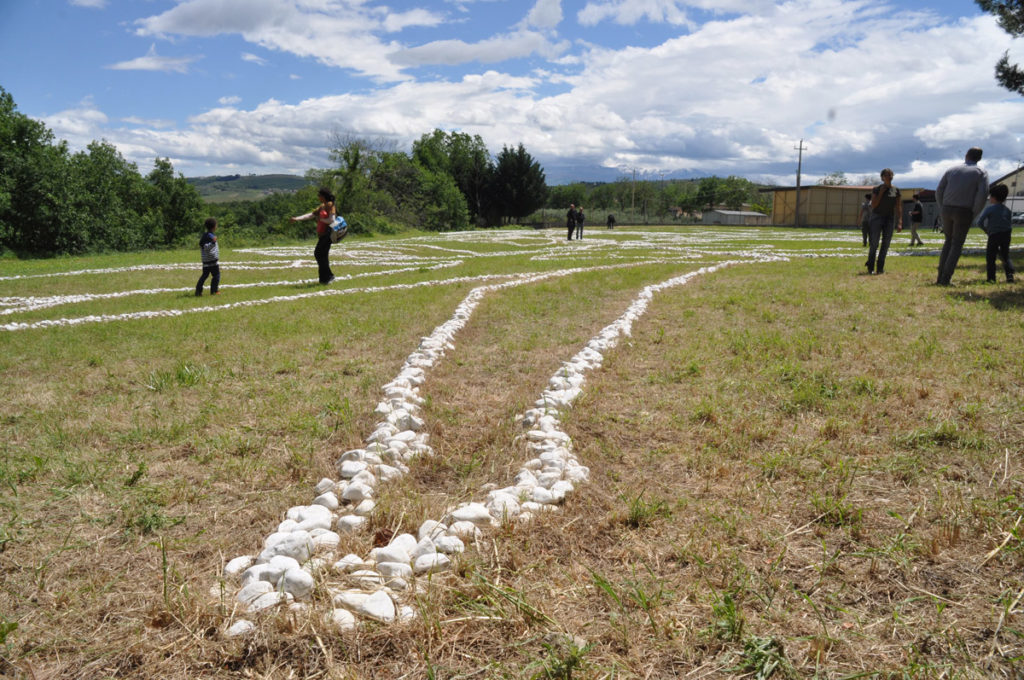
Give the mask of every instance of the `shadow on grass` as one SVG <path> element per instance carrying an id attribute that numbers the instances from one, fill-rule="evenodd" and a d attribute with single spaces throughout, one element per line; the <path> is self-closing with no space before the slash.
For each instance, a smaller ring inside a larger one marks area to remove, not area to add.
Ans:
<path id="1" fill-rule="evenodd" d="M 998 283 L 996 284 L 984 284 L 974 287 L 970 290 L 959 290 L 951 293 L 951 297 L 967 302 L 986 302 L 998 311 L 1008 311 L 1024 309 L 1024 289 L 1015 284 Z"/>

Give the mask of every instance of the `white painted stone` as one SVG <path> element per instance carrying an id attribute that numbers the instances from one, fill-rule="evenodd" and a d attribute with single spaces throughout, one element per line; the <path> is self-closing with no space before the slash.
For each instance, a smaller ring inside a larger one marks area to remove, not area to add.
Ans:
<path id="1" fill-rule="evenodd" d="M 448 527 L 445 525 L 435 520 L 428 519 L 421 524 L 418 530 L 418 539 L 429 538 L 435 539 L 446 534 Z"/>
<path id="2" fill-rule="evenodd" d="M 274 591 L 274 585 L 264 580 L 255 580 L 250 583 L 242 587 L 236 596 L 237 601 L 243 604 L 248 604 L 252 602 L 257 598 L 263 595 Z"/>
<path id="3" fill-rule="evenodd" d="M 358 503 L 352 510 L 352 514 L 362 517 L 368 517 L 373 511 L 376 504 L 372 499 L 367 499 Z"/>
<path id="4" fill-rule="evenodd" d="M 549 504 L 555 502 L 552 493 L 547 489 L 542 486 L 536 486 L 531 493 L 531 500 L 536 503 L 543 504 Z"/>
<path id="5" fill-rule="evenodd" d="M 371 488 L 375 488 L 378 483 L 377 477 L 367 468 L 358 473 L 352 478 L 351 483 L 356 484 L 363 484 Z"/>
<path id="6" fill-rule="evenodd" d="M 425 538 L 420 540 L 410 553 L 410 558 L 414 561 L 421 556 L 436 553 L 437 549 L 432 539 L 428 538 Z"/>
<path id="7" fill-rule="evenodd" d="M 490 526 L 492 522 L 492 518 L 488 510 L 482 503 L 469 503 L 452 511 L 451 515 L 456 522 L 467 521 L 472 522 L 476 525 L 481 526 Z"/>
<path id="8" fill-rule="evenodd" d="M 370 558 L 377 563 L 386 562 L 393 562 L 410 564 L 411 558 L 409 551 L 401 546 L 389 545 L 387 546 L 372 549 L 370 553 Z"/>
<path id="9" fill-rule="evenodd" d="M 364 470 L 368 467 L 367 463 L 362 460 L 343 460 L 339 466 L 339 475 L 345 479 L 350 479 L 360 472 Z"/>
<path id="10" fill-rule="evenodd" d="M 255 557 L 251 555 L 242 555 L 231 560 L 225 565 L 223 574 L 227 577 L 233 578 L 238 576 L 253 564 Z"/>
<path id="11" fill-rule="evenodd" d="M 451 563 L 450 557 L 442 553 L 433 553 L 420 556 L 413 564 L 413 570 L 416 575 L 421 575 L 434 573 L 448 569 Z"/>
<path id="12" fill-rule="evenodd" d="M 344 452 L 339 458 L 338 465 L 339 469 L 344 462 L 353 461 L 359 461 L 363 460 L 367 451 L 364 449 L 355 449 Z"/>
<path id="13" fill-rule="evenodd" d="M 225 634 L 229 638 L 233 638 L 247 635 L 253 632 L 256 628 L 255 624 L 248 620 L 243 619 L 237 621 L 228 628 Z"/>
<path id="14" fill-rule="evenodd" d="M 277 555 L 289 556 L 300 562 L 306 561 L 310 556 L 313 548 L 310 535 L 307 531 L 296 531 L 286 534 L 273 534 L 280 537 L 272 541 L 268 538 L 266 546 L 257 559 L 268 562 Z"/>
<path id="15" fill-rule="evenodd" d="M 288 593 L 274 591 L 261 595 L 248 604 L 248 610 L 253 613 L 291 602 L 292 596 Z"/>
<path id="16" fill-rule="evenodd" d="M 400 478 L 403 474 L 401 470 L 396 467 L 384 464 L 380 464 L 373 466 L 373 471 L 380 483 L 388 483 Z"/>
<path id="17" fill-rule="evenodd" d="M 321 479 L 316 486 L 315 489 L 316 494 L 321 495 L 334 490 L 335 486 L 335 481 L 325 477 Z"/>
<path id="18" fill-rule="evenodd" d="M 398 608 L 397 615 L 397 620 L 402 623 L 409 622 L 415 619 L 417 615 L 415 609 L 408 605 L 402 605 Z"/>
<path id="19" fill-rule="evenodd" d="M 559 480 L 554 483 L 550 489 L 553 498 L 555 502 L 563 502 L 567 494 L 572 492 L 574 487 L 571 481 L 563 480 Z"/>
<path id="20" fill-rule="evenodd" d="M 439 536 L 433 539 L 434 544 L 437 551 L 448 555 L 464 552 L 465 546 L 462 540 L 456 536 L 446 536 Z"/>
<path id="21" fill-rule="evenodd" d="M 279 587 L 281 591 L 291 594 L 294 598 L 299 599 L 303 598 L 310 594 L 315 586 L 315 582 L 313 576 L 301 568 L 295 568 L 287 571 L 282 578 Z"/>
<path id="22" fill-rule="evenodd" d="M 402 563 L 398 562 L 379 562 L 376 567 L 380 574 L 387 579 L 397 578 L 408 579 L 412 577 L 413 571 L 411 565 L 407 562 Z"/>
<path id="23" fill-rule="evenodd" d="M 336 550 L 340 544 L 340 535 L 333 531 L 322 529 L 315 529 L 311 534 L 314 552 L 330 552 Z"/>
<path id="24" fill-rule="evenodd" d="M 381 622 L 389 623 L 396 618 L 396 610 L 394 602 L 386 592 L 382 591 L 377 591 L 364 600 L 360 605 L 355 608 L 356 613 Z"/>
<path id="25" fill-rule="evenodd" d="M 289 533 L 297 528 L 299 523 L 293 519 L 284 519 L 278 526 L 276 533 Z"/>
<path id="26" fill-rule="evenodd" d="M 340 504 L 337 497 L 333 491 L 329 491 L 318 496 L 313 500 L 313 504 L 325 507 L 330 510 L 336 510 Z"/>
<path id="27" fill-rule="evenodd" d="M 414 550 L 418 542 L 417 538 L 411 534 L 407 533 L 402 533 L 393 537 L 389 543 L 390 546 L 392 546 L 403 549 L 410 553 Z"/>
<path id="28" fill-rule="evenodd" d="M 344 515 L 338 519 L 336 526 L 339 534 L 350 534 L 359 531 L 368 521 L 368 517 L 353 515 Z"/>
<path id="29" fill-rule="evenodd" d="M 349 589 L 335 594 L 333 601 L 335 606 L 355 611 L 369 598 L 370 594 L 359 590 Z"/>
<path id="30" fill-rule="evenodd" d="M 341 497 L 347 501 L 354 503 L 358 503 L 366 499 L 374 497 L 372 488 L 364 484 L 358 483 L 354 483 L 347 486 Z"/>
<path id="31" fill-rule="evenodd" d="M 333 564 L 332 568 L 335 572 L 342 573 L 347 573 L 361 569 L 368 568 L 370 565 L 364 562 L 362 558 L 354 554 L 348 554 Z"/>
<path id="32" fill-rule="evenodd" d="M 379 571 L 375 569 L 364 569 L 355 571 L 348 575 L 349 581 L 365 590 L 373 590 L 385 584 L 385 579 Z"/>
<path id="33" fill-rule="evenodd" d="M 450 525 L 448 531 L 449 535 L 457 537 L 464 541 L 474 541 L 478 539 L 480 535 L 480 531 L 474 523 L 469 521 L 458 521 Z"/>
<path id="34" fill-rule="evenodd" d="M 336 628 L 340 632 L 347 632 L 357 629 L 357 620 L 354 614 L 348 610 L 343 608 L 335 608 L 330 615 L 330 621 Z"/>

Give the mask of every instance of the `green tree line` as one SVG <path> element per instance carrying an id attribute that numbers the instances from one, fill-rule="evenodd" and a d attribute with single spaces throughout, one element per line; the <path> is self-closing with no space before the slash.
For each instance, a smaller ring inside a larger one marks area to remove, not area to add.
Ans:
<path id="1" fill-rule="evenodd" d="M 105 250 L 135 250 L 176 244 L 196 232 L 202 210 L 202 202 L 196 190 L 180 175 L 176 175 L 169 159 L 156 159 L 152 171 L 143 178 L 135 164 L 124 159 L 114 146 L 104 141 L 93 141 L 85 150 L 71 154 L 65 141 L 55 141 L 52 132 L 41 123 L 18 112 L 10 94 L 0 87 L 0 249 L 23 255 L 75 254 Z"/>
<path id="2" fill-rule="evenodd" d="M 397 150 L 386 142 L 338 135 L 330 150 L 333 167 L 306 172 L 307 186 L 294 193 L 273 194 L 258 201 L 204 205 L 196 189 L 165 159 L 156 159 L 153 170 L 145 176 L 106 141 L 93 142 L 83 151 L 70 154 L 66 141 L 57 141 L 44 124 L 18 112 L 12 96 L 0 87 L 0 249 L 29 257 L 183 245 L 196 237 L 207 214 L 219 218 L 221 233 L 239 243 L 311 236 L 308 224 L 288 222 L 287 217 L 307 212 L 316 204 L 317 187 L 328 186 L 337 197 L 338 212 L 346 217 L 354 233 L 388 233 L 411 228 L 444 231 L 517 222 L 543 206 L 548 192 L 543 170 L 522 145 L 504 148 L 493 158 L 480 136 L 436 130 L 413 143 L 411 154 Z"/>
<path id="3" fill-rule="evenodd" d="M 759 192 L 759 186 L 741 177 L 731 176 L 724 178 L 711 176 L 698 179 L 682 180 L 633 180 L 627 176 L 611 183 L 589 183 L 581 182 L 551 187 L 545 207 L 549 209 L 564 210 L 571 204 L 584 207 L 595 222 L 602 222 L 604 212 L 644 222 L 662 223 L 684 216 L 692 216 L 701 211 L 718 207 L 736 210 L 743 208 L 769 213 L 771 198 Z"/>

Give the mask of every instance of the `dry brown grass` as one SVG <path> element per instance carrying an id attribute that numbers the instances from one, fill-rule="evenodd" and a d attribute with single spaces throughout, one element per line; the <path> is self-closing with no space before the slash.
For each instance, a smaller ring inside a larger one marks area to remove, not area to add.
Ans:
<path id="1" fill-rule="evenodd" d="M 260 618 L 255 636 L 226 640 L 221 633 L 233 607 L 229 585 L 222 601 L 207 593 L 224 561 L 260 542 L 286 506 L 308 501 L 309 487 L 333 468 L 334 457 L 369 432 L 377 391 L 426 328 L 445 319 L 418 319 L 399 337 L 346 338 L 346 348 L 316 354 L 315 339 L 222 372 L 223 403 L 251 404 L 229 419 L 202 413 L 202 395 L 175 389 L 154 395 L 137 385 L 115 399 L 110 392 L 144 367 L 111 367 L 112 376 L 80 367 L 68 400 L 62 382 L 37 366 L 15 379 L 27 395 L 18 409 L 71 410 L 75 400 L 93 403 L 54 436 L 55 451 L 93 452 L 82 464 L 48 465 L 20 489 L 19 512 L 0 558 L 4 581 L 0 614 L 20 624 L 8 642 L 0 673 L 19 678 L 354 678 L 571 677 L 688 678 L 751 676 L 764 659 L 783 659 L 776 677 L 1020 677 L 1020 542 L 1022 413 L 1021 288 L 959 285 L 948 291 L 926 286 L 932 262 L 898 260 L 884 278 L 847 275 L 848 260 L 738 266 L 658 295 L 632 336 L 610 354 L 564 422 L 592 481 L 570 496 L 562 511 L 493 533 L 413 598 L 420 616 L 411 623 L 339 635 L 317 617 L 283 613 Z M 601 284 L 560 281 L 485 300 L 423 389 L 435 458 L 418 462 L 412 474 L 384 492 L 368 543 L 414 527 L 458 499 L 481 498 L 481 484 L 507 481 L 526 457 L 511 419 L 532 404 L 556 367 L 624 309 L 638 287 L 628 274 Z M 300 407 L 319 395 L 323 374 L 350 400 L 351 418 Z M 159 413 L 205 435 L 180 439 L 131 415 L 135 403 L 138 416 Z M 45 436 L 5 421 L 12 447 Z M 117 494 L 105 487 L 102 477 L 117 476 Z M 145 473 L 128 485 L 141 461 Z M 66 484 L 73 469 L 83 481 Z"/>

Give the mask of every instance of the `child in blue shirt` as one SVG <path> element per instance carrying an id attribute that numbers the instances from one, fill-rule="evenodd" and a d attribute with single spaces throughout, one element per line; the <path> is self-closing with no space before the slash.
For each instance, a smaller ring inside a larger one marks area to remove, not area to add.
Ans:
<path id="1" fill-rule="evenodd" d="M 203 291 L 204 283 L 208 276 L 212 276 L 211 283 L 211 295 L 219 295 L 220 272 L 219 267 L 219 249 L 216 237 L 214 233 L 217 227 L 217 219 L 210 217 L 205 222 L 205 232 L 199 242 L 203 267 L 201 276 L 198 281 L 195 291 L 195 296 L 201 296 Z"/>
<path id="2" fill-rule="evenodd" d="M 990 204 L 978 216 L 977 223 L 981 229 L 987 233 L 988 237 L 986 250 L 987 282 L 996 283 L 996 254 L 1003 260 L 1006 278 L 1007 282 L 1014 282 L 1014 268 L 1009 256 L 1009 248 L 1011 239 L 1012 221 L 1012 213 L 1005 205 L 1005 201 L 1008 195 L 1008 188 L 1004 185 L 996 185 L 990 188 Z"/>

